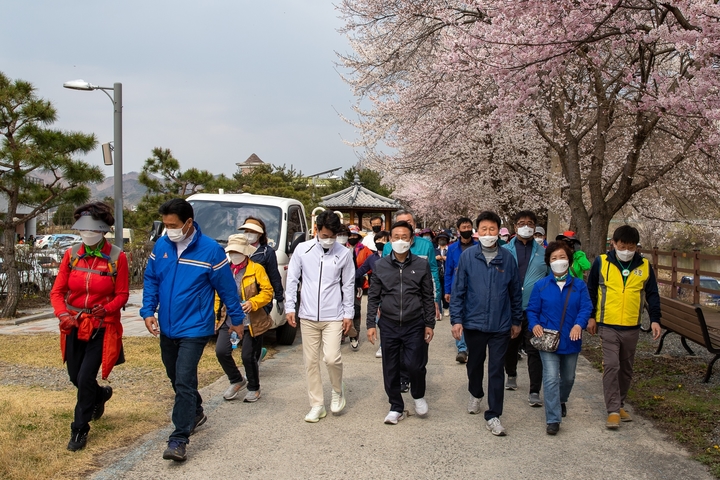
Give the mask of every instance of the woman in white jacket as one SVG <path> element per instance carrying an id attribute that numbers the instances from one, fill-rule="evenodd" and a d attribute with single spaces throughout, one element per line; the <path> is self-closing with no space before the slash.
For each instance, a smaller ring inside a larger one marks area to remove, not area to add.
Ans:
<path id="1" fill-rule="evenodd" d="M 355 268 L 352 257 L 352 251 L 334 241 L 341 228 L 340 219 L 333 211 L 326 210 L 316 218 L 317 236 L 311 240 L 297 245 L 289 263 L 286 284 L 286 315 L 288 323 L 294 327 L 298 317 L 301 324 L 303 351 L 311 409 L 305 418 L 306 422 L 315 423 L 326 416 L 322 380 L 319 363 L 323 354 L 332 387 L 331 412 L 338 415 L 345 406 L 344 384 L 342 378 L 343 368 L 340 348 L 342 334 L 348 332 L 352 324 L 354 309 L 353 301 Z M 296 292 L 301 277 L 302 287 L 300 305 L 296 305 Z"/>

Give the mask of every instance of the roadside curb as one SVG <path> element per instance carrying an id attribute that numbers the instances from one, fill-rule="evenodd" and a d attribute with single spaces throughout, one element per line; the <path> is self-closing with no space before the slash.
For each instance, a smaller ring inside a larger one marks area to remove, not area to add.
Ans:
<path id="1" fill-rule="evenodd" d="M 20 317 L 13 319 L 4 320 L 0 321 L 0 325 L 19 325 L 33 321 L 46 319 L 54 317 L 54 313 L 51 309 L 50 311 L 33 314 Z"/>

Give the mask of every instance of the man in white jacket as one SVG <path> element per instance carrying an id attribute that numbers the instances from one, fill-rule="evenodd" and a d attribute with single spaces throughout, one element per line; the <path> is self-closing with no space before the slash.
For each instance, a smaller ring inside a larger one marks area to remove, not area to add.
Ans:
<path id="1" fill-rule="evenodd" d="M 343 369 L 340 347 L 342 334 L 349 331 L 354 313 L 353 297 L 355 268 L 351 250 L 334 241 L 341 228 L 340 218 L 333 212 L 326 210 L 316 218 L 317 236 L 311 240 L 297 245 L 289 263 L 286 284 L 286 315 L 288 323 L 294 327 L 298 317 L 301 323 L 303 351 L 311 410 L 305 417 L 306 422 L 315 423 L 326 416 L 320 367 L 320 358 L 323 353 L 332 388 L 331 412 L 338 415 L 346 405 L 344 384 L 342 379 Z M 301 278 L 302 288 L 300 303 L 296 316 L 296 292 Z"/>

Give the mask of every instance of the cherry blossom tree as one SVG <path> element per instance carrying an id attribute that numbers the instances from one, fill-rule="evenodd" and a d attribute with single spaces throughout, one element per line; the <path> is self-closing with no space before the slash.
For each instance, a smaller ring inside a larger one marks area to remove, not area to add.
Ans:
<path id="1" fill-rule="evenodd" d="M 349 82 L 358 98 L 357 119 L 351 119 L 361 133 L 357 144 L 365 146 L 367 159 L 396 186 L 408 171 L 443 181 L 452 189 L 471 188 L 475 200 L 511 201 L 506 210 L 518 209 L 521 204 L 566 214 L 591 256 L 603 251 L 610 221 L 624 206 L 648 197 L 646 191 L 652 188 L 674 212 L 680 205 L 671 197 L 708 196 L 708 185 L 716 184 L 719 104 L 718 53 L 720 49 L 720 10 L 714 1 L 688 0 L 665 3 L 649 0 L 560 0 L 426 1 L 344 0 L 340 7 L 354 52 L 341 57 Z M 437 201 L 443 198 L 428 187 L 428 197 Z M 431 167 L 441 160 L 445 167 L 440 174 Z M 392 147 L 392 153 L 382 153 L 384 146 Z M 417 204 L 421 196 L 418 191 L 412 197 Z M 424 184 L 415 178 L 413 188 Z"/>

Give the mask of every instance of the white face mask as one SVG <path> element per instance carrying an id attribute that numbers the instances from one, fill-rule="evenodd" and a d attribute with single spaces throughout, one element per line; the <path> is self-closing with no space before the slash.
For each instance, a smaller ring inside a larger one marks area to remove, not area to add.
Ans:
<path id="1" fill-rule="evenodd" d="M 616 250 L 616 254 L 617 258 L 621 261 L 626 262 L 630 261 L 633 257 L 635 253 L 634 251 L 626 250 Z"/>
<path id="2" fill-rule="evenodd" d="M 339 235 L 335 238 L 337 238 L 336 242 L 342 244 L 340 245 L 345 245 L 348 241 L 348 236 L 343 235 Z"/>
<path id="3" fill-rule="evenodd" d="M 535 237 L 535 241 L 538 245 L 542 246 L 544 242 L 542 237 Z"/>
<path id="4" fill-rule="evenodd" d="M 500 239 L 506 242 L 507 242 L 509 237 L 507 235 L 503 235 L 499 237 L 501 238 Z"/>
<path id="5" fill-rule="evenodd" d="M 402 254 L 406 252 L 410 249 L 411 243 L 412 242 L 401 241 L 403 240 L 396 240 L 398 241 L 394 241 L 390 244 L 392 245 L 392 249 L 395 253 Z"/>
<path id="6" fill-rule="evenodd" d="M 259 240 L 260 234 L 253 232 L 247 232 L 246 230 L 245 234 L 247 238 L 248 243 L 253 244 L 257 242 Z"/>
<path id="7" fill-rule="evenodd" d="M 103 234 L 101 233 L 90 231 L 80 231 L 79 234 L 82 239 L 84 244 L 89 246 L 93 246 L 99 243 L 103 239 Z"/>
<path id="8" fill-rule="evenodd" d="M 170 241 L 177 243 L 185 239 L 187 235 L 183 233 L 183 229 L 185 226 L 184 224 L 182 228 L 176 229 L 166 229 L 166 234 Z"/>
<path id="9" fill-rule="evenodd" d="M 244 262 L 247 257 L 244 254 L 236 252 L 230 252 L 228 255 L 229 259 L 233 265 L 238 265 Z"/>
<path id="10" fill-rule="evenodd" d="M 483 246 L 487 248 L 489 248 L 493 247 L 496 243 L 499 237 L 491 235 L 486 235 L 488 236 L 480 236 L 478 239 L 482 245 Z"/>
<path id="11" fill-rule="evenodd" d="M 318 236 L 317 238 L 319 243 L 324 249 L 331 248 L 336 241 L 335 238 L 321 238 Z"/>
<path id="12" fill-rule="evenodd" d="M 569 260 L 555 260 L 550 263 L 550 267 L 554 274 L 561 275 L 568 271 L 569 264 Z"/>
<path id="13" fill-rule="evenodd" d="M 524 238 L 528 238 L 533 237 L 534 233 L 534 228 L 528 226 L 524 226 L 519 228 L 517 232 L 520 237 Z"/>

